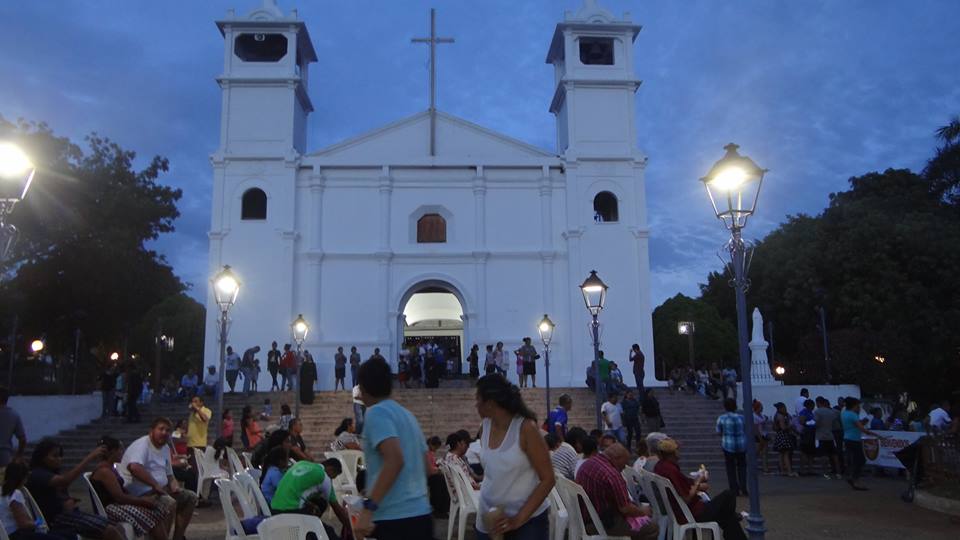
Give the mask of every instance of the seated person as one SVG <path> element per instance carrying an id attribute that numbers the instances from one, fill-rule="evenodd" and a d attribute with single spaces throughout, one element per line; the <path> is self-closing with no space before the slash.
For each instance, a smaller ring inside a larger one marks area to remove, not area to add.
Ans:
<path id="1" fill-rule="evenodd" d="M 355 434 L 355 426 L 353 418 L 344 418 L 335 431 L 335 439 L 332 446 L 335 451 L 348 450 L 362 450 L 358 439 Z"/>
<path id="2" fill-rule="evenodd" d="M 168 509 L 156 498 L 148 495 L 139 497 L 128 494 L 123 488 L 123 480 L 113 467 L 121 461 L 124 451 L 122 443 L 114 438 L 105 435 L 98 443 L 107 451 L 105 455 L 92 473 L 90 480 L 101 502 L 104 506 L 107 517 L 114 523 L 131 523 L 136 536 L 148 536 L 152 540 L 167 540 Z"/>
<path id="3" fill-rule="evenodd" d="M 579 447 L 581 451 L 581 455 L 575 466 L 574 473 L 575 477 L 582 465 L 597 453 L 598 449 L 597 440 L 591 436 L 582 438 L 579 442 Z"/>
<path id="4" fill-rule="evenodd" d="M 267 455 L 262 464 L 262 468 L 265 472 L 261 475 L 260 482 L 260 487 L 266 501 L 270 505 L 276 492 L 277 487 L 284 474 L 289 467 L 290 451 L 282 446 L 279 446 L 272 449 Z"/>
<path id="5" fill-rule="evenodd" d="M 199 381 L 197 376 L 192 370 L 188 370 L 188 372 L 183 375 L 180 382 L 180 390 L 178 394 L 181 398 L 185 397 L 189 399 L 197 394 Z"/>
<path id="6" fill-rule="evenodd" d="M 697 522 L 718 522 L 725 540 L 746 540 L 746 536 L 739 523 L 740 518 L 736 510 L 736 494 L 729 490 L 725 491 L 705 502 L 699 493 L 708 491 L 709 487 L 703 474 L 694 481 L 682 472 L 679 466 L 679 448 L 677 442 L 668 438 L 659 441 L 657 445 L 658 460 L 654 468 L 654 472 L 670 481 L 682 501 L 677 501 L 672 498 L 670 502 L 678 519 L 682 520 L 684 515 L 677 504 L 686 504 Z"/>
<path id="7" fill-rule="evenodd" d="M 574 447 L 565 441 L 561 441 L 557 435 L 552 433 L 545 434 L 545 441 L 550 451 L 552 465 L 556 473 L 569 479 L 574 481 L 574 471 L 579 457 Z"/>
<path id="8" fill-rule="evenodd" d="M 479 484 L 473 479 L 473 472 L 466 460 L 465 456 L 468 446 L 468 439 L 464 439 L 458 431 L 449 435 L 446 440 L 448 451 L 443 458 L 443 462 L 453 468 L 461 470 L 465 475 L 469 482 L 469 486 L 474 490 L 479 490 Z M 451 478 L 441 475 L 445 478 L 451 497 L 450 503 L 454 504 L 458 503 L 457 495 Z"/>
<path id="9" fill-rule="evenodd" d="M 172 424 L 168 418 L 159 417 L 152 422 L 149 434 L 135 440 L 126 450 L 117 469 L 124 481 L 125 490 L 132 495 L 139 497 L 150 495 L 155 497 L 166 507 L 167 512 L 174 515 L 174 539 L 182 539 L 191 520 L 198 498 L 196 493 L 182 488 L 175 477 L 169 443 Z"/>
<path id="10" fill-rule="evenodd" d="M 208 366 L 207 374 L 204 376 L 203 383 L 203 391 L 205 395 L 212 396 L 216 395 L 217 389 L 220 379 L 217 374 L 215 366 Z"/>
<path id="11" fill-rule="evenodd" d="M 299 461 L 300 460 L 315 461 L 314 457 L 308 452 L 306 444 L 302 436 L 302 431 L 303 427 L 301 418 L 292 418 L 289 424 L 291 444 L 291 452 L 294 459 Z"/>
<path id="12" fill-rule="evenodd" d="M 10 540 L 64 540 L 62 537 L 36 531 L 36 524 L 30 515 L 24 496 L 21 490 L 25 484 L 30 470 L 23 462 L 11 462 L 6 466 L 2 489 L 0 493 L 0 522 Z"/>
<path id="13" fill-rule="evenodd" d="M 91 538 L 110 540 L 123 540 L 124 536 L 121 528 L 110 524 L 108 517 L 86 513 L 79 510 L 79 501 L 69 496 L 68 491 L 70 484 L 79 477 L 88 465 L 101 459 L 105 453 L 104 448 L 98 447 L 91 452 L 77 465 L 65 473 L 61 473 L 60 468 L 63 456 L 63 450 L 60 444 L 50 439 L 43 439 L 34 449 L 31 459 L 29 476 L 26 485 L 46 520 L 53 534 L 67 538 L 74 538 L 78 535 Z"/>
<path id="14" fill-rule="evenodd" d="M 603 452 L 592 457 L 583 464 L 577 473 L 576 480 L 583 488 L 594 507 L 608 535 L 615 536 L 628 536 L 633 539 L 645 539 L 654 540 L 658 537 L 659 527 L 650 519 L 651 511 L 649 507 L 645 509 L 632 502 L 628 494 L 626 483 L 622 475 L 622 471 L 629 461 L 630 455 L 624 446 L 615 442 Z M 596 534 L 596 527 L 591 523 L 588 527 L 589 534 Z"/>
<path id="15" fill-rule="evenodd" d="M 333 480 L 343 472 L 339 460 L 331 458 L 320 464 L 300 460 L 286 471 L 278 484 L 270 506 L 274 515 L 288 513 L 311 515 L 319 518 L 329 506 L 343 526 L 343 540 L 350 538 L 351 524 L 346 509 L 338 502 L 334 491 Z M 341 538 L 330 526 L 324 523 L 325 531 L 331 540 Z"/>
<path id="16" fill-rule="evenodd" d="M 293 447 L 293 443 L 289 432 L 281 429 L 277 429 L 255 447 L 251 455 L 251 464 L 255 467 L 260 468 L 268 453 L 273 449 L 281 446 L 291 453 Z"/>

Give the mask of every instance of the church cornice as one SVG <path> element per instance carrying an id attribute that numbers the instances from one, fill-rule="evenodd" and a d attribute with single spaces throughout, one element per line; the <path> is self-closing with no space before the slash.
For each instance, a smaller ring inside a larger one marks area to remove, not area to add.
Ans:
<path id="1" fill-rule="evenodd" d="M 420 264 L 426 260 L 439 264 L 473 264 L 479 262 L 485 262 L 492 259 L 516 259 L 540 260 L 547 256 L 553 259 L 565 257 L 565 252 L 558 250 L 549 251 L 539 250 L 489 251 L 414 252 L 394 251 L 346 252 L 307 250 L 298 253 L 299 258 L 314 260 L 319 257 L 325 260 L 365 260 L 373 262 L 389 261 L 395 264 Z"/>
<path id="2" fill-rule="evenodd" d="M 549 109 L 551 113 L 557 114 L 566 99 L 566 94 L 577 87 L 590 88 L 610 88 L 623 87 L 629 89 L 635 93 L 641 85 L 642 81 L 638 79 L 599 79 L 565 78 L 558 82 Z"/>

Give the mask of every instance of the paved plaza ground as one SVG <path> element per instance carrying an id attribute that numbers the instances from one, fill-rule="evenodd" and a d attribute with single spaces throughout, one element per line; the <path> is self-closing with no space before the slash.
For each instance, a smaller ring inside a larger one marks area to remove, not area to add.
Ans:
<path id="1" fill-rule="evenodd" d="M 844 540 L 905 540 L 912 539 L 935 540 L 960 539 L 960 520 L 953 520 L 948 516 L 902 502 L 900 496 L 906 485 L 905 480 L 896 477 L 864 479 L 870 491 L 854 492 L 843 480 L 826 480 L 821 477 L 793 478 L 766 476 L 761 478 L 762 510 L 768 529 L 767 538 L 778 540 L 804 540 L 840 538 Z M 198 510 L 187 536 L 190 540 L 218 540 L 223 538 L 223 522 L 219 504 L 212 507 Z M 444 540 L 446 533 L 446 520 L 435 520 L 435 538 Z M 713 473 L 712 490 L 723 489 L 727 484 L 721 473 Z M 746 510 L 748 506 L 747 498 L 740 498 L 739 508 Z M 468 533 L 467 538 L 472 539 L 474 534 Z"/>

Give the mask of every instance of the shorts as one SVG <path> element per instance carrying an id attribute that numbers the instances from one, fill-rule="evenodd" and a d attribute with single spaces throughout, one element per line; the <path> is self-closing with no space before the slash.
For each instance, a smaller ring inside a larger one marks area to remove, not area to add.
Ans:
<path id="1" fill-rule="evenodd" d="M 335 378 L 340 379 L 345 378 L 345 368 L 343 367 L 336 367 L 335 370 Z"/>
<path id="2" fill-rule="evenodd" d="M 108 517 L 91 514 L 77 510 L 73 511 L 65 511 L 59 514 L 50 525 L 51 529 L 55 533 L 59 531 L 65 532 L 69 535 L 75 534 L 80 536 L 98 539 L 102 537 L 104 531 L 110 524 Z"/>
<path id="3" fill-rule="evenodd" d="M 536 375 L 535 363 L 533 362 L 523 362 L 523 375 Z"/>
<path id="4" fill-rule="evenodd" d="M 829 456 L 837 454 L 837 450 L 835 442 L 832 440 L 818 440 L 819 445 L 817 451 L 817 455 L 822 456 Z"/>

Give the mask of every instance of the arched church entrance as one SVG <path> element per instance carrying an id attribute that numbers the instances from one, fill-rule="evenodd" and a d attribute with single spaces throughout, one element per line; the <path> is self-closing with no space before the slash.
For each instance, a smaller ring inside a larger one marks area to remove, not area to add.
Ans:
<path id="1" fill-rule="evenodd" d="M 456 378 L 465 372 L 465 358 L 469 351 L 464 351 L 467 321 L 463 296 L 455 287 L 444 281 L 428 280 L 411 287 L 403 297 L 399 307 L 398 336 L 402 336 L 400 350 L 412 368 L 416 365 L 422 375 L 422 382 L 432 386 L 444 378 Z"/>

